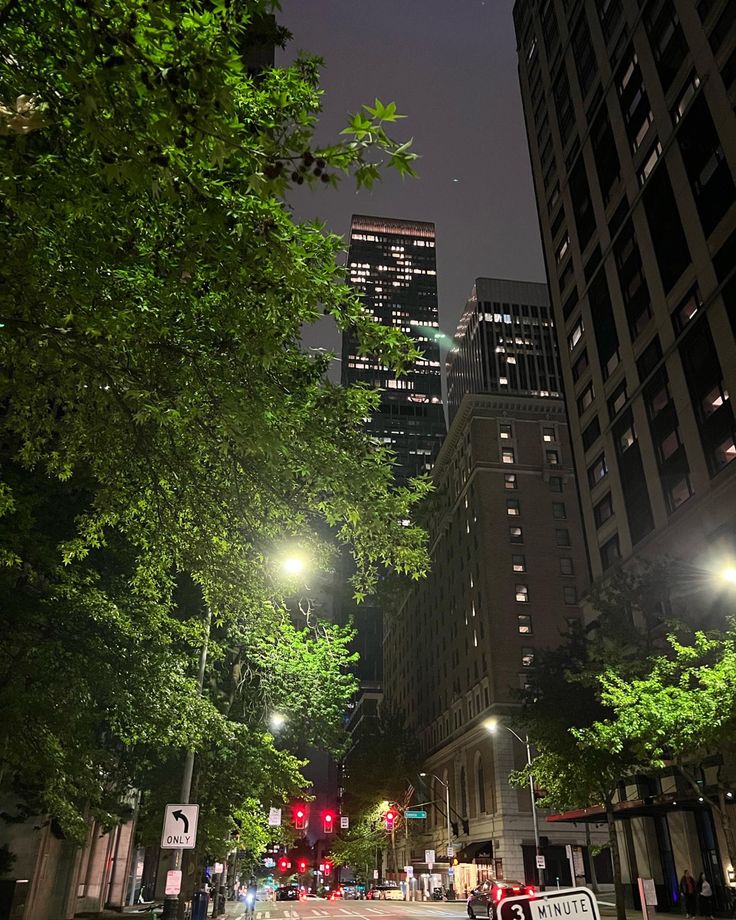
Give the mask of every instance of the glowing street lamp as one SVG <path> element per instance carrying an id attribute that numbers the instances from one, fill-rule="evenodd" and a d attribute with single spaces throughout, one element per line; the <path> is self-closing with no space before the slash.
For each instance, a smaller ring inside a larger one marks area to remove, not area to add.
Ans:
<path id="1" fill-rule="evenodd" d="M 277 712 L 271 715 L 269 722 L 272 729 L 277 731 L 281 729 L 284 725 L 286 721 L 286 717 L 282 714 Z"/>

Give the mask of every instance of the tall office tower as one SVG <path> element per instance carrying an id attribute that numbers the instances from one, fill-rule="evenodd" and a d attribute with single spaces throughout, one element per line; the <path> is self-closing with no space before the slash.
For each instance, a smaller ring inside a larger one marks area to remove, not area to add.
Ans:
<path id="1" fill-rule="evenodd" d="M 411 842 L 414 852 L 399 853 L 423 885 L 429 885 L 428 867 L 412 857 L 434 848 L 436 855 L 434 872 L 441 872 L 444 884 L 454 884 L 458 897 L 490 876 L 537 882 L 535 842 L 529 789 L 509 786 L 508 774 L 526 763 L 525 747 L 506 729 L 490 735 L 486 720 L 516 710 L 540 649 L 558 645 L 569 624 L 581 617 L 577 599 L 587 583 L 587 567 L 563 400 L 500 394 L 466 394 L 453 420 L 432 474 L 437 487 L 429 526 L 431 566 L 427 579 L 412 585 L 397 612 L 387 621 L 384 636 L 384 688 L 388 709 L 402 711 L 424 754 L 428 788 L 419 791 L 419 801 L 430 801 L 426 822 L 412 822 L 414 831 L 425 833 L 424 843 Z M 540 813 L 541 842 L 549 879 L 571 883 L 565 845 L 575 846 L 576 860 L 582 865 L 585 832 L 546 823 Z M 448 875 L 445 783 L 449 788 L 452 844 L 457 862 L 453 875 Z M 610 880 L 610 861 L 602 860 L 600 879 Z"/>
<path id="2" fill-rule="evenodd" d="M 396 476 L 400 482 L 429 471 L 446 431 L 442 402 L 439 345 L 437 340 L 438 318 L 434 223 L 353 215 L 347 264 L 349 281 L 362 295 L 366 307 L 381 323 L 401 329 L 413 337 L 425 355 L 400 378 L 373 358 L 359 355 L 357 338 L 352 330 L 344 335 L 342 353 L 342 381 L 345 386 L 360 382 L 381 390 L 380 408 L 368 424 L 368 431 L 396 453 Z"/>
<path id="3" fill-rule="evenodd" d="M 562 389 L 557 346 L 547 285 L 533 282 L 477 278 L 446 360 L 449 420 L 454 417 L 465 393 L 495 393 L 560 398 Z"/>
<path id="4" fill-rule="evenodd" d="M 667 552 L 677 556 L 711 561 L 733 541 L 736 510 L 734 416 L 729 395 L 736 389 L 736 190 L 733 177 L 736 166 L 736 3 L 722 0 L 517 0 L 514 11 L 523 102 L 547 267 L 562 355 L 563 374 L 592 568 L 596 577 L 621 558 Z"/>
<path id="5" fill-rule="evenodd" d="M 736 504 L 736 448 L 731 397 L 736 386 L 736 115 L 736 4 L 731 0 L 517 0 L 514 10 L 522 94 L 543 243 L 561 351 L 562 367 L 589 553 L 594 577 L 614 566 L 664 554 L 680 557 L 692 590 L 703 585 L 701 596 L 688 598 L 702 617 L 719 590 L 705 588 L 712 571 L 733 555 Z M 670 909 L 680 869 L 672 854 L 690 853 L 697 865 L 706 865 L 715 890 L 728 884 L 732 870 L 719 824 L 702 798 L 665 773 L 645 780 L 622 778 L 622 798 L 628 800 L 618 816 L 625 874 L 635 890 L 637 876 L 655 875 L 662 909 Z M 634 842 L 645 838 L 661 844 L 646 852 Z M 666 816 L 651 803 L 669 802 Z M 559 820 L 580 820 L 579 812 Z"/>

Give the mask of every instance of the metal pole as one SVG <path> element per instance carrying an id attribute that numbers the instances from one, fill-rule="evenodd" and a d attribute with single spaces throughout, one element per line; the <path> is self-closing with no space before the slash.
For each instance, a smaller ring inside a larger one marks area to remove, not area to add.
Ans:
<path id="1" fill-rule="evenodd" d="M 447 829 L 447 848 L 448 870 L 448 892 L 454 889 L 450 873 L 451 865 L 451 858 L 450 854 L 452 846 L 450 812 L 450 794 L 449 777 L 448 781 L 445 785 L 446 793 L 446 807 Z"/>
<path id="2" fill-rule="evenodd" d="M 203 691 L 211 624 L 211 611 L 207 610 L 204 639 L 199 653 L 197 690 L 200 697 Z M 188 750 L 185 757 L 180 795 L 180 804 L 188 804 L 190 800 L 195 754 L 194 750 Z M 176 920 L 178 913 L 179 895 L 167 895 L 164 900 L 162 916 L 162 920 Z M 173 851 L 174 859 L 171 868 L 177 870 L 182 869 L 183 850 L 180 848 Z"/>
<path id="3" fill-rule="evenodd" d="M 530 771 L 529 778 L 532 814 L 535 845 L 535 851 L 537 856 L 541 855 L 536 805 L 536 801 L 533 776 Z M 538 883 L 541 890 L 544 886 L 544 870 L 537 866 L 536 870 Z M 525 740 L 528 767 L 532 766 L 532 760 L 529 739 L 526 735 Z"/>

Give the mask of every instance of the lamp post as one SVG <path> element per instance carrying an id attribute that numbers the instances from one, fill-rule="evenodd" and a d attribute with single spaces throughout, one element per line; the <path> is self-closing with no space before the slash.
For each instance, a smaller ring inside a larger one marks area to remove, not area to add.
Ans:
<path id="1" fill-rule="evenodd" d="M 508 731 L 518 741 L 525 746 L 527 759 L 527 765 L 531 768 L 532 762 L 530 744 L 528 734 L 523 738 L 519 735 L 511 728 L 495 719 L 489 719 L 484 723 L 489 733 L 494 734 L 497 732 L 499 725 Z M 530 770 L 529 777 L 529 782 L 534 836 L 536 856 L 541 855 L 535 792 L 533 775 Z M 544 870 L 536 866 L 537 879 L 540 889 L 544 887 Z"/>
<path id="2" fill-rule="evenodd" d="M 447 845 L 448 869 L 448 891 L 453 888 L 450 879 L 449 870 L 451 866 L 451 859 L 452 841 L 451 832 L 450 809 L 450 793 L 449 780 L 447 783 L 438 777 L 435 773 L 431 773 L 430 775 L 445 788 L 446 800 Z M 419 774 L 422 779 L 428 775 L 425 771 Z"/>

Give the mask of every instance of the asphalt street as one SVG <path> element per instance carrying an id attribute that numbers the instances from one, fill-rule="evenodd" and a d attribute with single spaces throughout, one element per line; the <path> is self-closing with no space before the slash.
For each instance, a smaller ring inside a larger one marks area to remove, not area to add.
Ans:
<path id="1" fill-rule="evenodd" d="M 299 902 L 258 902 L 256 911 L 255 920 L 347 920 L 347 918 L 359 918 L 359 920 L 403 920 L 416 920 L 420 918 L 441 920 L 467 918 L 467 914 L 464 902 L 444 902 L 362 901 L 341 901 L 331 902 L 320 899 L 309 899 Z M 241 918 L 244 913 L 244 905 L 228 905 L 228 918 Z"/>

